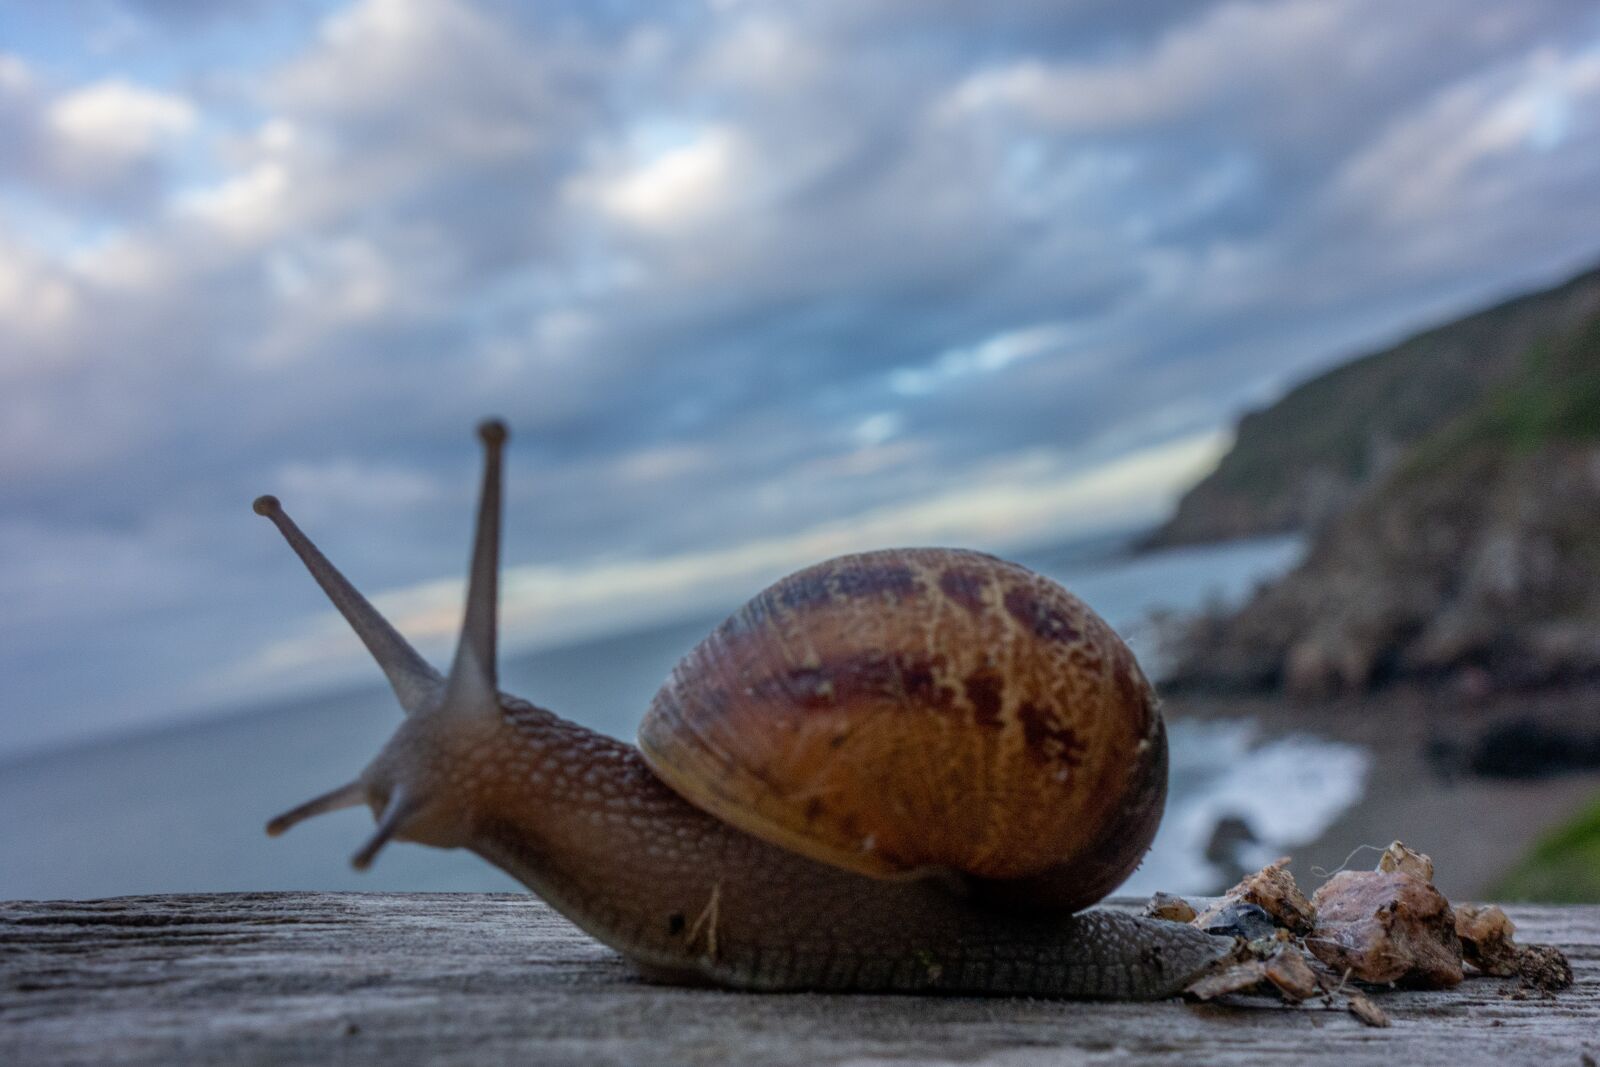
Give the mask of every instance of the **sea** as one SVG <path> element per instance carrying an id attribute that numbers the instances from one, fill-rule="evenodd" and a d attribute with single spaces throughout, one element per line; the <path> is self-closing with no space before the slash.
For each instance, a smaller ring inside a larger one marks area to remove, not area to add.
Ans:
<path id="1" fill-rule="evenodd" d="M 92 898 L 143 893 L 293 890 L 510 891 L 521 887 L 471 853 L 392 845 L 366 874 L 353 871 L 347 859 L 370 830 L 371 814 L 356 808 L 309 821 L 278 840 L 265 837 L 262 824 L 272 815 L 355 776 L 391 733 L 400 714 L 388 690 L 377 679 L 372 686 L 163 728 L 0 763 L 0 899 Z M 1369 760 L 1361 748 L 1308 736 L 1262 738 L 1250 721 L 1169 722 L 1171 769 L 1168 810 L 1150 854 L 1121 892 L 1204 892 L 1221 877 L 1204 856 L 1218 820 L 1235 815 L 1251 825 L 1262 862 L 1309 841 L 1361 795 Z M 1298 561 L 1304 545 L 1296 538 L 1274 538 L 1131 555 L 1126 537 L 1103 537 L 1030 553 L 1015 553 L 1013 558 L 1064 583 L 1124 634 L 1143 663 L 1160 675 L 1154 620 L 1236 602 Z M 720 619 L 694 618 L 501 659 L 502 687 L 602 732 L 630 739 L 651 697 L 676 661 Z"/>

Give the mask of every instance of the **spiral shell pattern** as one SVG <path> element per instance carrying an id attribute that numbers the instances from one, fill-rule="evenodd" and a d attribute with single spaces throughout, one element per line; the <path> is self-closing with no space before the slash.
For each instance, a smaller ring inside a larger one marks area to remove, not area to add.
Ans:
<path id="1" fill-rule="evenodd" d="M 953 871 L 1020 903 L 1075 910 L 1107 894 L 1137 866 L 1155 832 L 1166 795 L 1166 742 L 1154 692 L 1124 642 L 1085 604 L 1057 584 L 1016 564 L 964 549 L 906 549 L 842 556 L 793 573 L 752 598 L 686 656 L 657 694 L 640 730 L 640 748 L 655 772 L 687 800 L 747 832 L 823 862 L 885 879 Z"/>

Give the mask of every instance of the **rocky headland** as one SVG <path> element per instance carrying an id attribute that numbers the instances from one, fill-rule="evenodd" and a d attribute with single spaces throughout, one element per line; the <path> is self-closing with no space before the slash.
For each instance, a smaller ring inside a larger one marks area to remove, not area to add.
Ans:
<path id="1" fill-rule="evenodd" d="M 1514 898 L 1600 900 L 1600 531 L 1600 269 L 1556 287 L 1501 304 L 1334 369 L 1241 421 L 1234 447 L 1146 543 L 1153 547 L 1291 531 L 1304 533 L 1308 549 L 1298 566 L 1239 605 L 1169 625 L 1162 690 L 1174 716 L 1252 718 L 1270 735 L 1310 732 L 1360 744 L 1373 757 L 1364 796 L 1317 840 L 1297 850 L 1302 861 L 1334 870 L 1353 847 L 1400 838 L 1450 859 L 1453 893 Z"/>
<path id="2" fill-rule="evenodd" d="M 1209 531 L 1229 536 L 1290 528 L 1306 530 L 1311 542 L 1302 564 L 1234 611 L 1203 616 L 1175 634 L 1167 691 L 1282 692 L 1300 699 L 1361 693 L 1408 680 L 1465 693 L 1600 680 L 1600 270 L 1548 291 L 1511 301 L 1324 374 L 1241 423 L 1237 443 L 1213 475 L 1194 488 L 1152 543 L 1169 544 Z"/>

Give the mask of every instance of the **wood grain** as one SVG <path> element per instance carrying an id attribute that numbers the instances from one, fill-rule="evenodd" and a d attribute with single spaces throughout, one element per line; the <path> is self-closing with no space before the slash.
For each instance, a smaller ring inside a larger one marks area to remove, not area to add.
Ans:
<path id="1" fill-rule="evenodd" d="M 1234 997 L 1223 1003 L 1100 1004 L 998 999 L 735 994 L 645 985 L 615 954 L 587 938 L 533 897 L 512 895 L 263 893 L 0 903 L 0 1064 L 479 1064 L 505 1061 L 546 1064 L 1045 1064 L 1339 1063 L 1438 1064 L 1585 1064 L 1600 1059 L 1600 907 L 1512 907 L 1521 940 L 1554 942 L 1568 951 L 1578 978 L 1574 988 L 1552 999 L 1518 994 L 1513 980 L 1474 978 L 1452 992 L 1389 992 L 1376 997 L 1394 1025 L 1371 1030 L 1341 1011 Z"/>

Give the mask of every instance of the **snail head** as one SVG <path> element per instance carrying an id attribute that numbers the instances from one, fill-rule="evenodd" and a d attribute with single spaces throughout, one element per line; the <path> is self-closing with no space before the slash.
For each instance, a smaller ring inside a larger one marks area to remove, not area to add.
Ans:
<path id="1" fill-rule="evenodd" d="M 331 563 L 289 517 L 276 497 L 265 495 L 255 500 L 253 510 L 272 521 L 381 667 L 407 717 L 378 755 L 356 779 L 274 817 L 265 827 L 273 837 L 310 817 L 363 804 L 371 806 L 378 823 L 372 835 L 351 859 L 356 869 L 366 869 L 389 839 L 403 839 L 445 848 L 465 844 L 470 831 L 472 776 L 469 772 L 504 724 L 497 684 L 496 633 L 503 449 L 509 433 L 501 420 L 488 420 L 477 428 L 486 452 L 462 630 L 449 674 L 442 677 Z"/>

